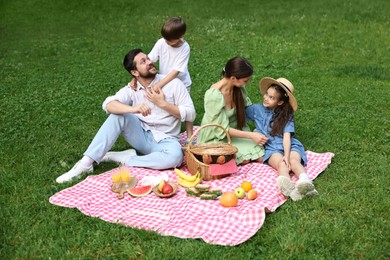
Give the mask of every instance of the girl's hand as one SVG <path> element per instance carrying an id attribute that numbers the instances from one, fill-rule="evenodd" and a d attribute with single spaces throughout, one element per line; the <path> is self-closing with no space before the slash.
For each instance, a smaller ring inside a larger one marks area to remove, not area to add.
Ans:
<path id="1" fill-rule="evenodd" d="M 289 158 L 285 156 L 283 156 L 282 160 L 286 165 L 289 171 L 291 171 L 291 167 Z"/>
<path id="2" fill-rule="evenodd" d="M 251 134 L 251 139 L 256 143 L 259 145 L 263 146 L 268 140 L 268 138 L 264 135 L 258 132 L 251 132 L 252 136 Z"/>

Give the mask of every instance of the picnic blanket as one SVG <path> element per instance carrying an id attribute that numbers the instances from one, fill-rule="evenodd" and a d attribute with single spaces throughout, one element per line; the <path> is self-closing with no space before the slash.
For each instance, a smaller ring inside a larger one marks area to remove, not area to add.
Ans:
<path id="1" fill-rule="evenodd" d="M 277 172 L 270 167 L 260 163 L 251 163 L 246 165 L 238 167 L 238 172 L 228 177 L 222 179 L 204 182 L 210 184 L 212 188 L 229 191 L 239 187 L 244 180 L 250 181 L 259 194 L 256 200 L 240 199 L 237 207 L 229 208 L 222 207 L 218 200 L 200 200 L 199 198 L 187 196 L 184 188 L 179 188 L 177 193 L 172 198 L 159 198 L 153 192 L 145 197 L 135 198 L 126 193 L 124 198 L 119 200 L 116 193 L 111 192 L 112 181 L 111 176 L 119 171 L 119 167 L 98 175 L 90 175 L 83 181 L 71 187 L 54 194 L 49 200 L 52 204 L 60 206 L 79 209 L 83 214 L 101 219 L 108 222 L 116 223 L 144 230 L 153 231 L 165 236 L 173 236 L 181 238 L 200 238 L 209 244 L 228 245 L 233 246 L 244 242 L 257 233 L 263 224 L 266 217 L 266 210 L 272 212 L 287 200 L 279 191 L 276 185 Z M 307 151 L 308 161 L 306 169 L 311 179 L 315 179 L 331 162 L 334 153 L 316 153 Z M 132 175 L 140 180 L 145 176 L 158 175 L 165 172 L 171 181 L 176 181 L 178 177 L 173 170 L 158 171 L 144 168 L 128 167 Z M 186 168 L 182 166 L 181 170 L 188 172 Z M 293 181 L 297 182 L 296 177 L 292 177 Z"/>

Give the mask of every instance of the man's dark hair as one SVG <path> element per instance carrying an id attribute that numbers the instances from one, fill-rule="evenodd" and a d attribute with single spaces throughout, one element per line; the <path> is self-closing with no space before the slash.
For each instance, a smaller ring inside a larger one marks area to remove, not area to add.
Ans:
<path id="1" fill-rule="evenodd" d="M 140 49 L 134 49 L 130 51 L 126 54 L 126 55 L 124 59 L 123 64 L 126 70 L 131 74 L 131 70 L 135 70 L 136 69 L 136 65 L 134 61 L 135 56 L 140 53 L 142 53 L 144 52 Z"/>

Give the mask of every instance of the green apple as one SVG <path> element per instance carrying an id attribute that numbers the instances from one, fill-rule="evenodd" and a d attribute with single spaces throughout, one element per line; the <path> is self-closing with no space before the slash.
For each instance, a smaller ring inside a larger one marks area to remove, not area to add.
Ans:
<path id="1" fill-rule="evenodd" d="M 236 188 L 234 192 L 237 198 L 242 199 L 245 197 L 245 190 L 241 187 L 237 187 L 239 188 Z"/>

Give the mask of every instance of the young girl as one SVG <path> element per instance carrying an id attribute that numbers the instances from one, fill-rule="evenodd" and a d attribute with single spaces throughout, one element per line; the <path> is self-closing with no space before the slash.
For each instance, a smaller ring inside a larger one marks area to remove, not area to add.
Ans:
<path id="1" fill-rule="evenodd" d="M 263 104 L 255 104 L 246 108 L 246 115 L 248 119 L 254 121 L 256 126 L 256 131 L 260 132 L 267 136 L 269 140 L 265 144 L 265 154 L 263 158 L 263 163 L 267 164 L 278 171 L 277 185 L 280 191 L 286 196 L 291 197 L 294 201 L 302 199 L 306 195 L 315 195 L 317 192 L 305 169 L 307 159 L 303 145 L 298 140 L 294 138 L 295 131 L 294 120 L 294 113 L 297 109 L 297 101 L 293 95 L 294 91 L 294 87 L 291 82 L 284 78 L 274 79 L 266 77 L 260 80 L 260 90 L 264 97 Z M 296 187 L 290 178 L 290 170 L 294 173 L 299 180 Z"/>

